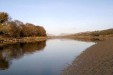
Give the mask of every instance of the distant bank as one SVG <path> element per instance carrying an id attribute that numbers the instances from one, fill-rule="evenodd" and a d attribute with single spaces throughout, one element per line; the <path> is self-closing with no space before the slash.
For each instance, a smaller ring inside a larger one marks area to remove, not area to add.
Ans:
<path id="1" fill-rule="evenodd" d="M 88 41 L 88 40 L 95 41 L 95 40 L 100 41 L 106 40 L 112 38 L 113 38 L 113 28 L 104 30 L 96 31 L 91 31 L 93 32 L 90 31 L 78 33 L 73 34 L 75 33 L 71 34 L 64 35 L 56 36 L 52 36 L 48 38 L 68 38 L 77 40 L 81 40 Z"/>

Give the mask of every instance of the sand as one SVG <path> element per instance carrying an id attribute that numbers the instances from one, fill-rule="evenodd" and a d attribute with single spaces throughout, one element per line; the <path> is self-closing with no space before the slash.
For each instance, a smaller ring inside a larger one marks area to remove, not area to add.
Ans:
<path id="1" fill-rule="evenodd" d="M 104 41 L 103 41 L 96 44 L 92 46 L 87 49 L 76 58 L 71 65 L 70 65 L 65 69 L 64 70 L 62 74 L 63 75 L 113 75 L 113 39 L 108 40 Z"/>

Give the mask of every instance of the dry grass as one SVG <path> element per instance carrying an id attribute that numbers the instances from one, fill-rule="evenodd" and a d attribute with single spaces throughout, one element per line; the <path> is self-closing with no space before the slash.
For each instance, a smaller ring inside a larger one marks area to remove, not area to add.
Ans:
<path id="1" fill-rule="evenodd" d="M 22 43 L 31 43 L 36 42 L 43 41 L 47 40 L 47 37 L 25 37 L 21 38 L 4 38 L 0 39 L 0 46 L 6 45 L 9 44 Z"/>

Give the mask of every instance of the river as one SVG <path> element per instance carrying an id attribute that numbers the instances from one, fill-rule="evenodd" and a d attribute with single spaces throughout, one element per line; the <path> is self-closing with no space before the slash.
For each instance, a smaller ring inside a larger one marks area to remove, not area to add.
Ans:
<path id="1" fill-rule="evenodd" d="M 0 75 L 60 75 L 62 71 L 63 70 L 76 59 L 77 55 L 78 56 L 85 50 L 89 47 L 95 44 L 95 42 L 89 42 L 73 40 L 65 39 L 48 39 L 50 40 L 34 43 L 26 43 L 28 44 L 22 43 L 20 45 L 20 43 L 12 45 L 8 45 L 3 47 L 0 47 Z"/>

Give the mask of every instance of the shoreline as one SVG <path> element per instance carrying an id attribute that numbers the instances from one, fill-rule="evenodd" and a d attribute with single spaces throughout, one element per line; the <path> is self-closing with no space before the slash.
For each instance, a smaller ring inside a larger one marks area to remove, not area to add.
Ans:
<path id="1" fill-rule="evenodd" d="M 113 37 L 112 39 L 106 40 L 98 43 L 88 48 L 84 51 L 76 58 L 74 59 L 73 63 L 63 70 L 63 71 L 62 75 L 112 75 L 113 71 L 112 72 L 113 68 Z"/>
<path id="2" fill-rule="evenodd" d="M 48 36 L 49 39 L 53 39 L 56 38 L 54 39 L 59 38 L 73 39 L 77 40 L 90 41 L 104 41 L 112 38 L 113 36 L 113 35 L 103 35 L 97 36 L 83 35 L 78 35 L 74 36 L 70 35 L 69 36 L 67 35 L 65 36 Z"/>
<path id="3" fill-rule="evenodd" d="M 0 46 L 11 44 L 20 43 L 27 43 L 38 42 L 47 40 L 47 37 L 23 37 L 19 38 L 2 38 L 0 41 Z"/>
<path id="4" fill-rule="evenodd" d="M 99 41 L 97 40 L 102 41 L 107 40 L 112 38 L 113 36 L 81 36 L 77 35 L 79 36 L 65 36 L 60 38 L 67 38 L 80 40 L 87 40 L 85 41 L 89 40 L 93 40 L 91 41 L 95 40 Z"/>

